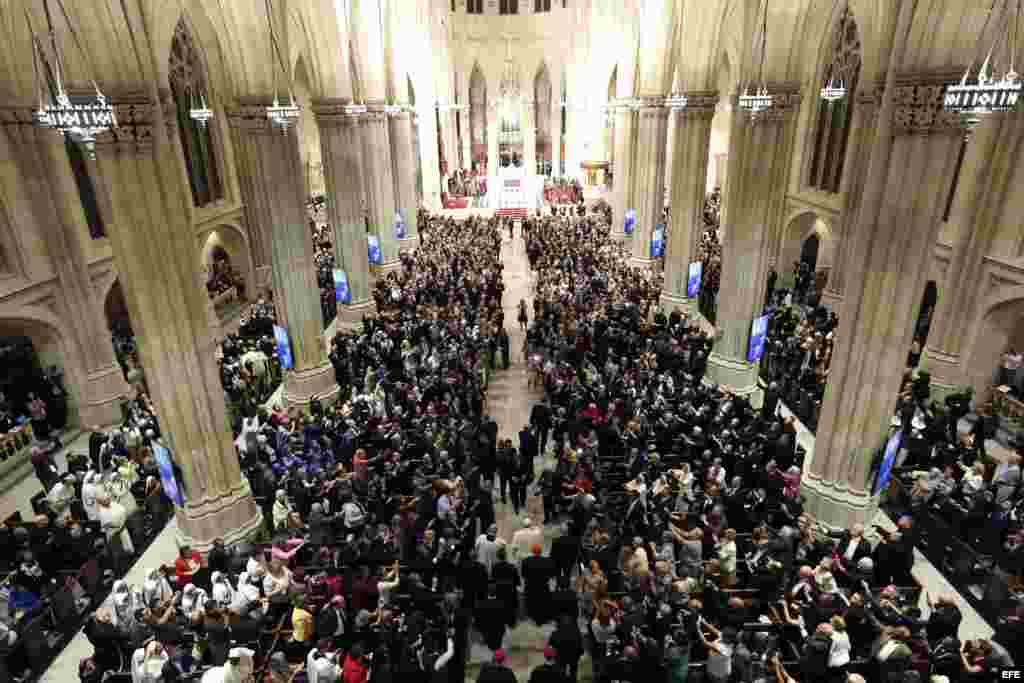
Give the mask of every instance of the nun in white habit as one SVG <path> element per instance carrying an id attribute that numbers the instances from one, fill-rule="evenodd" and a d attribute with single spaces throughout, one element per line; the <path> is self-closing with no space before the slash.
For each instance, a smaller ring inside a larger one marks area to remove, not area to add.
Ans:
<path id="1" fill-rule="evenodd" d="M 143 583 L 142 594 L 143 600 L 146 606 L 150 608 L 155 608 L 173 596 L 174 592 L 160 568 L 153 568 L 148 573 L 146 578 Z"/>
<path id="2" fill-rule="evenodd" d="M 253 657 L 255 652 L 246 648 L 232 648 L 228 654 L 228 660 L 224 666 L 211 668 L 202 676 L 201 683 L 246 683 L 252 680 L 253 668 Z"/>
<path id="3" fill-rule="evenodd" d="M 229 577 L 225 574 L 219 571 L 213 573 L 211 578 L 213 602 L 220 608 L 228 608 L 233 604 L 234 600 L 235 590 L 231 585 Z"/>
<path id="4" fill-rule="evenodd" d="M 306 668 L 308 679 L 308 683 L 336 683 L 341 679 L 342 671 L 341 667 L 337 664 L 336 654 L 328 654 L 321 651 L 317 648 L 313 648 L 307 656 L 306 664 Z"/>
<path id="5" fill-rule="evenodd" d="M 94 471 L 90 470 L 84 477 L 82 489 L 82 501 L 86 514 L 90 521 L 94 521 L 98 519 L 99 511 L 97 500 L 100 494 L 100 476 Z"/>
<path id="6" fill-rule="evenodd" d="M 151 641 L 143 648 L 137 649 L 133 654 L 131 667 L 132 683 L 159 683 L 163 680 L 162 675 L 165 664 L 170 660 L 160 641 Z"/>

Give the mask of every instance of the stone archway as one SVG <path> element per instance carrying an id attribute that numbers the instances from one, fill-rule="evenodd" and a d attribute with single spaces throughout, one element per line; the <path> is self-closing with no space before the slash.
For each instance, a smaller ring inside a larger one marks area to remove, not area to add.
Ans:
<path id="1" fill-rule="evenodd" d="M 1002 354 L 1012 345 L 1018 352 L 1024 349 L 1024 285 L 1005 289 L 999 296 L 991 298 L 972 326 L 973 333 L 962 355 L 965 381 L 975 389 L 975 395 L 980 398 L 985 396 L 988 388 L 994 383 Z"/>
<path id="2" fill-rule="evenodd" d="M 804 261 L 811 265 L 816 274 L 816 280 L 820 286 L 827 282 L 835 263 L 836 245 L 832 227 L 828 220 L 811 210 L 802 210 L 790 216 L 785 227 L 776 267 L 782 286 L 787 287 L 792 286 L 794 262 Z"/>
<path id="3" fill-rule="evenodd" d="M 241 281 L 239 299 L 248 300 L 255 296 L 251 258 L 251 253 L 245 233 L 235 225 L 224 223 L 203 232 L 199 238 L 201 271 L 209 278 L 213 265 L 215 251 L 219 249 L 225 253 L 232 269 L 236 271 Z"/>
<path id="4" fill-rule="evenodd" d="M 64 426 L 80 424 L 79 409 L 85 390 L 84 381 L 85 373 L 73 342 L 63 333 L 61 324 L 51 312 L 32 306 L 20 307 L 0 306 L 0 338 L 26 338 L 30 341 L 38 363 L 38 372 L 45 373 L 55 371 L 61 378 L 60 382 L 66 394 L 66 401 L 60 409 L 64 414 L 55 416 Z M 48 405 L 48 410 L 52 413 L 57 406 L 44 397 Z M 18 397 L 9 397 L 17 401 Z"/>

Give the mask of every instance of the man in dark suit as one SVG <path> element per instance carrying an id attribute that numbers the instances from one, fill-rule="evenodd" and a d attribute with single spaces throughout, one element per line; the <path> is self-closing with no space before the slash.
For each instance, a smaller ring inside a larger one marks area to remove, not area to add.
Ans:
<path id="1" fill-rule="evenodd" d="M 584 651 L 582 636 L 575 620 L 569 617 L 562 617 L 557 627 L 550 637 L 549 642 L 557 654 L 557 664 L 560 671 L 567 676 L 569 681 L 576 681 L 579 660 Z"/>
<path id="2" fill-rule="evenodd" d="M 533 406 L 531 412 L 530 423 L 537 433 L 537 438 L 538 454 L 543 456 L 547 443 L 548 435 L 552 422 L 552 411 L 545 398 Z"/>
<path id="3" fill-rule="evenodd" d="M 520 583 L 520 575 L 518 569 L 508 561 L 505 546 L 500 546 L 497 551 L 496 556 L 497 560 L 492 569 L 492 578 L 495 585 L 496 597 L 504 603 L 505 609 L 506 622 L 509 628 L 514 628 L 518 613 L 518 591 Z"/>
<path id="4" fill-rule="evenodd" d="M 571 535 L 569 525 L 563 523 L 562 534 L 552 542 L 551 557 L 554 561 L 560 577 L 567 578 L 571 573 L 573 567 L 579 559 L 581 540 L 578 536 Z"/>
<path id="5" fill-rule="evenodd" d="M 345 606 L 345 599 L 341 596 L 334 596 L 329 605 L 320 610 L 316 620 L 316 632 L 318 640 L 330 639 L 336 648 L 343 649 L 347 648 L 346 637 L 349 632 L 349 621 Z"/>
<path id="6" fill-rule="evenodd" d="M 530 429 L 530 425 L 524 425 L 518 434 L 519 438 L 519 454 L 528 461 L 531 476 L 535 478 L 534 459 L 537 454 L 537 441 Z"/>
<path id="7" fill-rule="evenodd" d="M 768 384 L 764 394 L 762 408 L 762 419 L 769 421 L 775 416 L 781 395 L 781 390 L 777 382 L 773 381 Z"/>
<path id="8" fill-rule="evenodd" d="M 872 549 L 869 542 L 863 537 L 864 529 L 862 524 L 855 524 L 844 536 L 838 545 L 836 552 L 839 562 L 837 568 L 841 574 L 847 575 L 854 570 L 859 561 L 863 558 L 872 556 Z"/>
<path id="9" fill-rule="evenodd" d="M 523 560 L 521 564 L 521 571 L 525 586 L 526 612 L 539 625 L 546 623 L 550 618 L 551 593 L 549 583 L 552 578 L 556 575 L 557 569 L 552 559 L 541 555 L 542 549 L 540 545 L 533 545 L 532 550 L 532 556 Z"/>

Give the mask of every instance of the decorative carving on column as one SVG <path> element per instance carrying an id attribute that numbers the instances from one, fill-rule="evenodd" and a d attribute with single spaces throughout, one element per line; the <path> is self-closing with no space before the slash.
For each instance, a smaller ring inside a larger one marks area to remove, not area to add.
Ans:
<path id="1" fill-rule="evenodd" d="M 164 439 L 182 468 L 187 495 L 184 509 L 178 509 L 179 531 L 184 541 L 203 551 L 218 537 L 230 543 L 249 536 L 261 524 L 261 516 L 252 499 L 247 480 L 242 476 L 227 422 L 225 402 L 214 357 L 215 344 L 207 320 L 207 297 L 202 285 L 188 213 L 190 199 L 173 116 L 163 116 L 159 103 L 144 100 L 114 103 L 119 126 L 99 134 L 96 140 L 99 180 L 109 200 L 111 239 L 120 276 L 124 282 L 133 323 L 144 341 L 142 360 Z"/>
<path id="2" fill-rule="evenodd" d="M 905 83 L 896 85 L 894 93 L 893 134 L 902 135 L 962 134 L 965 132 L 962 117 L 958 114 L 946 111 L 943 105 L 943 96 L 945 87 L 943 83 Z"/>

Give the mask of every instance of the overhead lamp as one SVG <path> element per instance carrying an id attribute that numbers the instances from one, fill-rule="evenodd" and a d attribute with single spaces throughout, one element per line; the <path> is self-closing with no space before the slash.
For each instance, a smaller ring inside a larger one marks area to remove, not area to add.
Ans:
<path id="1" fill-rule="evenodd" d="M 288 99 L 285 104 L 281 104 L 276 81 L 277 73 L 275 69 L 275 91 L 273 103 L 266 108 L 266 115 L 271 124 L 283 133 L 287 133 L 288 129 L 300 118 L 300 110 L 295 100 L 294 94 L 289 87 L 288 94 Z M 276 55 L 282 74 L 288 73 L 275 33 L 272 20 L 273 12 L 270 0 L 265 0 L 268 25 L 268 31 L 273 55 Z"/>
<path id="2" fill-rule="evenodd" d="M 842 99 L 846 94 L 846 89 L 841 79 L 837 85 L 831 77 L 828 83 L 821 91 L 821 98 L 826 101 L 831 103 Z"/>
<path id="3" fill-rule="evenodd" d="M 969 123 L 975 123 L 980 116 L 998 112 L 1010 111 L 1015 108 L 1020 97 L 1022 87 L 1020 75 L 1014 68 L 1014 60 L 1017 49 L 1017 37 L 1021 16 L 1021 0 L 1017 0 L 1017 8 L 1012 24 L 1008 29 L 1008 70 L 998 79 L 991 74 L 991 63 L 996 44 L 990 48 L 978 71 L 976 80 L 971 82 L 971 66 L 967 68 L 960 82 L 947 86 L 944 98 L 944 108 L 948 111 L 957 113 L 966 117 Z M 985 30 L 992 15 L 992 8 L 980 35 L 984 36 Z"/>
<path id="4" fill-rule="evenodd" d="M 209 122 L 213 117 L 213 111 L 207 107 L 205 100 L 205 96 L 201 96 L 200 101 L 201 106 L 191 108 L 189 113 L 191 119 L 197 123 L 202 128 L 206 128 Z"/>
<path id="5" fill-rule="evenodd" d="M 739 99 L 738 104 L 740 109 L 755 117 L 771 107 L 773 103 L 773 97 L 768 91 L 764 77 L 764 66 L 766 55 L 768 0 L 764 0 L 764 11 L 762 25 L 761 58 L 759 78 L 760 85 L 752 95 L 748 85 Z"/>

